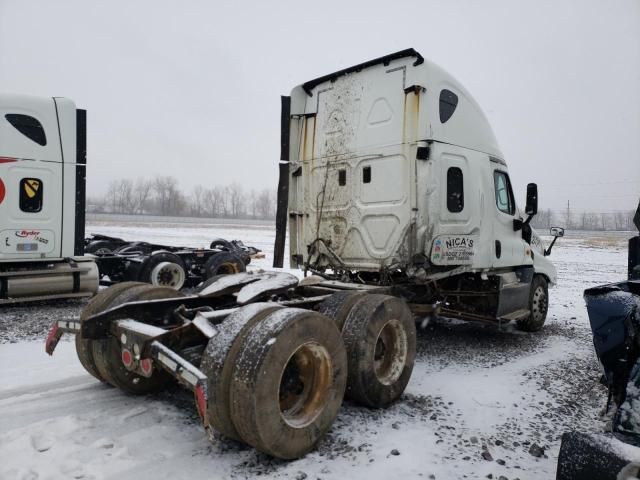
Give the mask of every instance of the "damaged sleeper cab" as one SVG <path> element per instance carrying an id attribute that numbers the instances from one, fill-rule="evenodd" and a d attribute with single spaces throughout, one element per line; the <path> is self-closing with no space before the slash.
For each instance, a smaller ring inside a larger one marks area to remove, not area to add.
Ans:
<path id="1" fill-rule="evenodd" d="M 277 266 L 281 266 L 287 201 L 291 263 L 310 272 L 344 281 L 363 281 L 396 286 L 408 300 L 439 305 L 444 316 L 495 323 L 514 321 L 525 331 L 539 330 L 545 321 L 548 303 L 548 286 L 556 283 L 556 273 L 538 236 L 528 224 L 537 211 L 537 186 L 529 184 L 524 214 L 517 208 L 506 164 L 487 119 L 474 99 L 452 76 L 410 49 L 312 80 L 293 89 L 290 97 L 283 97 L 283 166 L 280 179 Z"/>

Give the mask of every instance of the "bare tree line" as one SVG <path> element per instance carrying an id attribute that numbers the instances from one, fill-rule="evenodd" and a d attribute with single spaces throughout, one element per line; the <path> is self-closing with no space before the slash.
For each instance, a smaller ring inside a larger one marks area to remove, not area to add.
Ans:
<path id="1" fill-rule="evenodd" d="M 168 216 L 188 215 L 198 217 L 271 219 L 275 217 L 276 199 L 274 190 L 268 188 L 246 191 L 241 184 L 235 182 L 224 186 L 220 185 L 209 188 L 197 184 L 188 194 L 181 190 L 175 177 L 169 176 L 157 176 L 151 179 L 145 178 L 130 179 L 126 178 L 110 181 L 105 196 L 89 198 L 87 211 L 127 214 L 148 214 Z"/>
<path id="2" fill-rule="evenodd" d="M 188 215 L 193 217 L 271 219 L 275 217 L 276 201 L 275 190 L 268 188 L 246 191 L 241 184 L 235 182 L 228 185 L 220 185 L 207 188 L 198 184 L 188 193 L 182 192 L 176 178 L 171 176 L 157 176 L 151 179 L 145 178 L 130 179 L 126 178 L 110 181 L 105 196 L 88 199 L 88 211 L 127 214 L 150 214 L 168 216 Z M 568 229 L 585 230 L 636 230 L 633 222 L 634 210 L 601 213 L 584 211 L 573 211 L 568 208 L 563 211 L 553 211 L 549 209 L 540 209 L 532 221 L 532 226 L 541 231 L 554 226 L 561 226 Z"/>
<path id="3" fill-rule="evenodd" d="M 533 227 L 539 230 L 543 230 L 548 229 L 553 226 L 560 226 L 567 229 L 580 230 L 603 230 L 631 231 L 636 230 L 633 220 L 635 210 L 620 211 L 612 212 L 590 212 L 586 211 L 576 212 L 569 209 L 559 212 L 548 209 L 544 210 L 539 210 L 537 214 L 531 222 Z"/>

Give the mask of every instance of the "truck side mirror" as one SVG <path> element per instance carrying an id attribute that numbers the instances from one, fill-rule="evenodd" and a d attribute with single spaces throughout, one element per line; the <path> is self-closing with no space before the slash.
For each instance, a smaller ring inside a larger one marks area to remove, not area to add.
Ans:
<path id="1" fill-rule="evenodd" d="M 548 247 L 544 252 L 544 256 L 546 256 L 550 255 L 552 249 L 557 239 L 557 238 L 565 236 L 564 235 L 564 228 L 560 227 L 551 227 L 550 230 L 550 234 L 554 237 L 552 241 Z"/>
<path id="2" fill-rule="evenodd" d="M 563 237 L 564 235 L 564 228 L 560 227 L 551 227 L 550 230 L 550 235 L 554 236 L 555 237 Z"/>
<path id="3" fill-rule="evenodd" d="M 529 183 L 527 186 L 526 203 L 525 211 L 526 215 L 533 216 L 537 214 L 538 208 L 538 197 L 537 184 L 533 183 Z"/>

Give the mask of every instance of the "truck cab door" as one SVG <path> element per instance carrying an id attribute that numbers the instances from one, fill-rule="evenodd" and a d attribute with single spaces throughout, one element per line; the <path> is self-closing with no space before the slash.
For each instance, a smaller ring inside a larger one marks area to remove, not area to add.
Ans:
<path id="1" fill-rule="evenodd" d="M 492 162 L 492 171 L 494 191 L 494 208 L 493 235 L 494 239 L 493 250 L 494 255 L 492 266 L 497 267 L 519 266 L 525 263 L 525 253 L 527 245 L 522 238 L 521 231 L 514 231 L 514 219 L 518 218 L 518 211 L 506 166 Z"/>

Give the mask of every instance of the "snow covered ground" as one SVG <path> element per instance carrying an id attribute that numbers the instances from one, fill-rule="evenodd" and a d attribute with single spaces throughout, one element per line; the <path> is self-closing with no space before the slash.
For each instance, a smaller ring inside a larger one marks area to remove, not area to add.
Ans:
<path id="1" fill-rule="evenodd" d="M 84 303 L 77 301 L 7 307 L 0 311 L 0 479 L 82 479 L 247 478 L 370 479 L 403 478 L 448 479 L 475 478 L 554 479 L 560 436 L 565 430 L 600 431 L 604 425 L 597 419 L 606 399 L 606 390 L 598 384 L 599 369 L 594 356 L 582 291 L 591 285 L 622 280 L 626 274 L 626 239 L 632 234 L 597 236 L 572 236 L 559 240 L 552 255 L 559 272 L 559 285 L 550 291 L 551 303 L 547 326 L 535 335 L 438 318 L 419 329 L 417 363 L 404 397 L 388 410 L 370 410 L 345 403 L 332 429 L 314 452 L 294 462 L 276 461 L 238 443 L 216 436 L 210 441 L 201 428 L 190 393 L 179 390 L 152 397 L 133 397 L 103 385 L 85 373 L 76 357 L 73 342 L 62 342 L 52 359 L 43 352 L 45 330 L 53 319 L 76 315 Z M 86 231 L 186 246 L 206 246 L 213 237 L 238 239 L 267 251 L 267 259 L 256 261 L 255 266 L 270 267 L 274 230 L 266 225 L 137 222 L 133 224 L 120 220 L 95 222 Z"/>

